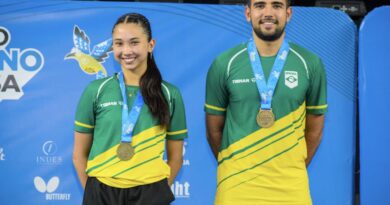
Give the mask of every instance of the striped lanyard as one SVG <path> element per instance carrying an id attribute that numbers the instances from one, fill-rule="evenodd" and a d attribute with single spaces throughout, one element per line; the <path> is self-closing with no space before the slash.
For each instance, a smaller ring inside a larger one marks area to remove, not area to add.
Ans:
<path id="1" fill-rule="evenodd" d="M 127 105 L 127 101 L 126 90 L 124 80 L 124 76 L 122 72 L 119 72 L 118 75 L 119 80 L 119 84 L 122 96 L 123 103 L 122 104 L 122 128 L 121 141 L 127 143 L 131 142 L 135 125 L 139 117 L 142 107 L 144 104 L 143 98 L 141 93 L 139 89 L 137 92 L 137 96 L 134 103 L 133 104 L 130 113 Z"/>
<path id="2" fill-rule="evenodd" d="M 272 105 L 271 106 L 273 94 L 275 89 L 281 72 L 284 66 L 289 50 L 289 45 L 286 39 L 284 40 L 280 49 L 279 50 L 267 82 L 266 81 L 260 58 L 253 40 L 254 39 L 250 39 L 247 45 L 249 58 L 251 63 L 251 65 L 255 78 L 257 86 L 260 96 L 260 105 L 261 109 L 266 110 L 270 110 Z"/>

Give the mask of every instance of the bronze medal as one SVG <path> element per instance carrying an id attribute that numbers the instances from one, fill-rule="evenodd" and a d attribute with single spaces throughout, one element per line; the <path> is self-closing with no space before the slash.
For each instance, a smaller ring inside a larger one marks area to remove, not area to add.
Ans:
<path id="1" fill-rule="evenodd" d="M 263 128 L 267 128 L 272 127 L 275 121 L 275 117 L 272 111 L 273 110 L 264 110 L 260 109 L 257 115 L 256 120 L 258 125 Z"/>
<path id="2" fill-rule="evenodd" d="M 130 160 L 134 155 L 134 149 L 131 145 L 131 143 L 127 143 L 121 142 L 117 149 L 117 155 L 120 160 L 125 161 Z"/>

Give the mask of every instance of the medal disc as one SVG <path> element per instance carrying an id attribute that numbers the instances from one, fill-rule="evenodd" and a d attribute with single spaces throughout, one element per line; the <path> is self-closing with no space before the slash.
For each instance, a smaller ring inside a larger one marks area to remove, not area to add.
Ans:
<path id="1" fill-rule="evenodd" d="M 117 149 L 117 155 L 120 160 L 125 161 L 129 160 L 133 157 L 134 153 L 134 149 L 131 145 L 131 143 L 127 143 L 121 142 Z"/>
<path id="2" fill-rule="evenodd" d="M 273 110 L 264 110 L 260 109 L 257 115 L 256 120 L 258 125 L 263 128 L 267 128 L 272 127 L 275 121 L 275 117 L 272 111 Z"/>

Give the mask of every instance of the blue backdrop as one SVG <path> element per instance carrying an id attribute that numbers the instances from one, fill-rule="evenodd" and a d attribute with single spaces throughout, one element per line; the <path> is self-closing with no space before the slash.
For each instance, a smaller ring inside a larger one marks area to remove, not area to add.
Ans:
<path id="1" fill-rule="evenodd" d="M 30 2 L 1 1 L 0 6 L 0 171 L 0 204 L 80 204 L 82 197 L 82 191 L 72 164 L 73 126 L 75 109 L 82 91 L 88 83 L 96 78 L 96 74 L 88 74 L 82 70 L 76 60 L 64 58 L 73 48 L 73 31 L 75 26 L 79 27 L 89 38 L 92 47 L 110 38 L 112 26 L 119 15 L 130 12 L 141 12 L 151 20 L 154 38 L 157 42 L 154 55 L 164 77 L 168 81 L 178 86 L 182 92 L 186 107 L 189 135 L 185 147 L 183 167 L 172 188 L 176 198 L 175 204 L 189 205 L 212 204 L 215 195 L 216 175 L 216 163 L 206 142 L 203 110 L 206 72 L 213 59 L 221 52 L 249 38 L 251 32 L 249 24 L 244 20 L 244 6 L 201 5 L 191 4 L 79 2 L 63 1 L 42 1 Z M 327 113 L 323 141 L 309 169 L 310 183 L 314 205 L 353 205 L 353 200 L 355 147 L 356 85 L 356 28 L 348 16 L 341 12 L 328 9 L 294 7 L 292 21 L 288 24 L 287 35 L 289 39 L 317 53 L 323 60 L 327 70 L 329 112 Z M 114 74 L 112 53 L 102 64 L 109 75 Z"/>
<path id="2" fill-rule="evenodd" d="M 389 127 L 389 121 L 387 117 L 390 116 L 390 111 L 388 107 L 390 103 L 390 93 L 387 87 L 390 73 L 389 65 L 390 53 L 388 49 L 390 48 L 390 22 L 383 19 L 390 19 L 390 6 L 378 8 L 369 13 L 363 21 L 360 28 L 359 51 L 359 92 L 360 130 L 360 197 L 362 205 L 386 205 L 390 204 L 389 195 L 390 197 L 390 180 L 389 176 L 390 170 L 390 162 L 388 153 L 390 142 L 390 136 L 387 130 Z"/>

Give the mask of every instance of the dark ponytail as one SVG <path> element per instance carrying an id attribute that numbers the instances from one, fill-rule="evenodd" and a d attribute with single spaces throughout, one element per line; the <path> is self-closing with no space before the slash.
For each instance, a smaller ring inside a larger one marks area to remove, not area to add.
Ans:
<path id="1" fill-rule="evenodd" d="M 145 103 L 149 108 L 153 116 L 154 117 L 159 120 L 160 125 L 168 128 L 170 117 L 168 104 L 163 94 L 162 89 L 162 77 L 160 72 L 156 64 L 152 53 L 149 53 L 147 59 L 147 67 L 146 72 L 142 76 L 140 80 L 140 87 L 143 98 Z M 141 14 L 135 13 L 130 13 L 121 16 L 117 21 L 113 27 L 113 31 L 118 24 L 123 23 L 132 23 L 140 25 L 143 29 L 148 38 L 149 43 L 152 38 L 152 34 L 150 24 L 147 18 Z"/>
<path id="2" fill-rule="evenodd" d="M 146 104 L 147 104 L 152 113 L 155 118 L 159 119 L 161 125 L 166 127 L 169 123 L 170 118 L 169 115 L 169 110 L 168 105 L 166 101 L 162 92 L 162 77 L 160 72 L 156 64 L 153 56 L 149 53 L 148 55 L 147 68 L 146 72 L 143 75 L 140 80 L 140 84 L 142 95 Z"/>

